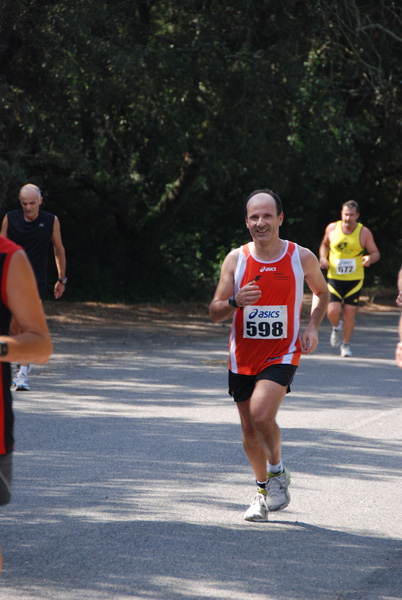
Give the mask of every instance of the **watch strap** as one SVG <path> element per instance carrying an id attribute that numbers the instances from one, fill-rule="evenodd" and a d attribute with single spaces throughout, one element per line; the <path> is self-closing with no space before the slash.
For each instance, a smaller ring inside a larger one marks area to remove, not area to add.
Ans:
<path id="1" fill-rule="evenodd" d="M 228 301 L 230 306 L 237 309 L 239 307 L 236 302 L 235 299 L 235 295 L 232 295 L 229 299 Z"/>

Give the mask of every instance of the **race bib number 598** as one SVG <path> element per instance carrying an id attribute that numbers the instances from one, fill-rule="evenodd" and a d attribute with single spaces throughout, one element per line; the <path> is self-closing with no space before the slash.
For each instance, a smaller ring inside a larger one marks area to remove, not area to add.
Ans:
<path id="1" fill-rule="evenodd" d="M 281 339 L 287 337 L 287 305 L 280 305 L 278 306 L 246 306 L 243 310 L 243 337 L 255 339 Z"/>

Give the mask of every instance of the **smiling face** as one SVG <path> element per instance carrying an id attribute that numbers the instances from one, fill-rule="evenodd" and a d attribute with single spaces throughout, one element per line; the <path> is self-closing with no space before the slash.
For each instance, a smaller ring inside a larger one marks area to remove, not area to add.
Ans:
<path id="1" fill-rule="evenodd" d="M 249 230 L 254 242 L 261 243 L 279 239 L 279 228 L 282 224 L 284 215 L 282 211 L 278 216 L 277 207 L 274 198 L 268 194 L 260 193 L 251 197 L 247 205 L 246 225 Z"/>
<path id="2" fill-rule="evenodd" d="M 39 188 L 31 184 L 27 184 L 20 190 L 20 194 L 19 198 L 23 211 L 25 220 L 31 221 L 35 220 L 39 214 L 39 209 L 42 199 Z"/>

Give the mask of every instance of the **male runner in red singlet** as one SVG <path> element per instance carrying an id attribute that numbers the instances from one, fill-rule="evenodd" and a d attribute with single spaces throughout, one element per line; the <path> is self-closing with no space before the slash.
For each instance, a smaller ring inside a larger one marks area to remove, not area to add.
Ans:
<path id="1" fill-rule="evenodd" d="M 43 364 L 48 362 L 52 349 L 52 344 L 40 300 L 33 270 L 25 253 L 22 248 L 4 237 L 0 236 L 0 505 L 6 504 L 10 501 L 11 493 L 13 438 L 13 421 L 12 398 L 10 390 L 11 378 L 10 362 L 32 362 Z M 10 336 L 9 331 L 11 316 L 15 317 L 19 323 L 20 329 L 18 334 Z M 1 569 L 1 550 L 0 552 L 0 571 Z"/>
<path id="2" fill-rule="evenodd" d="M 302 353 L 309 355 L 318 345 L 318 329 L 327 308 L 329 293 L 317 259 L 311 251 L 296 244 L 279 238 L 279 230 L 284 218 L 280 197 L 270 190 L 257 190 L 248 197 L 245 204 L 246 224 L 253 241 L 230 252 L 223 262 L 219 282 L 209 309 L 212 321 L 219 322 L 232 318 L 229 351 L 229 391 L 238 407 L 242 428 L 244 449 L 256 477 L 257 492 L 244 517 L 248 521 L 268 521 L 268 512 L 284 509 L 290 502 L 288 489 L 290 474 L 282 463 L 281 448 L 281 432 L 276 421 L 276 414 L 294 376 Z M 310 319 L 300 341 L 299 335 L 304 281 L 314 293 Z"/>

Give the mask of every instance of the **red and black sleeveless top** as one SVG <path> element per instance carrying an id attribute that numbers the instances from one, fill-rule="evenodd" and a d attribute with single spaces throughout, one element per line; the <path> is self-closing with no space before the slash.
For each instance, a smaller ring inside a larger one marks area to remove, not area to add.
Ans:
<path id="1" fill-rule="evenodd" d="M 233 316 L 229 346 L 229 368 L 232 372 L 245 375 L 256 375 L 271 364 L 287 364 L 298 365 L 301 353 L 301 345 L 299 337 L 301 312 L 304 284 L 304 274 L 297 245 L 291 242 L 286 242 L 286 247 L 281 257 L 275 261 L 265 262 L 253 257 L 253 242 L 241 247 L 235 274 L 235 294 L 241 287 L 254 280 L 261 289 L 262 295 L 257 304 L 251 305 L 237 309 Z"/>

